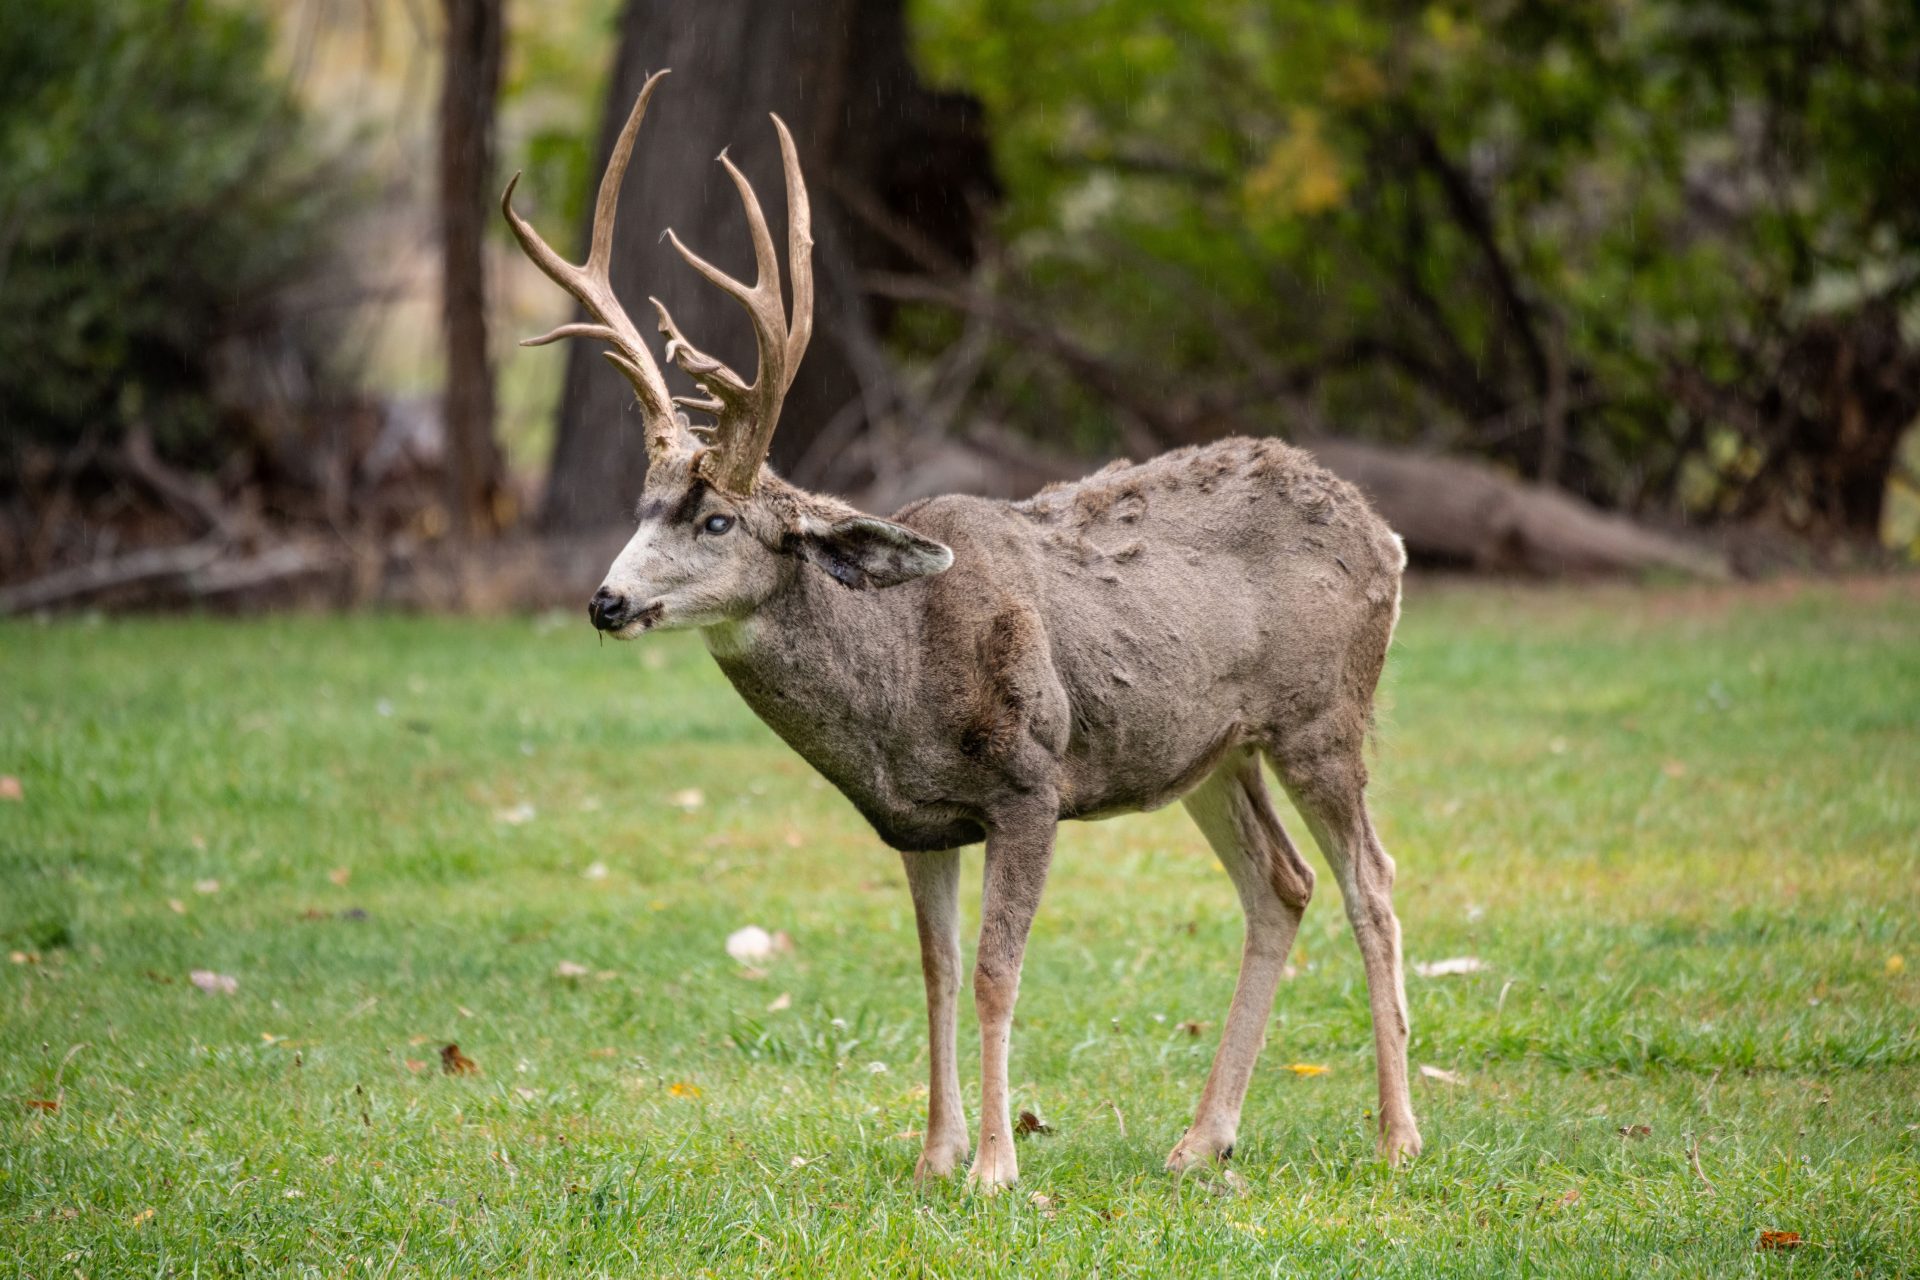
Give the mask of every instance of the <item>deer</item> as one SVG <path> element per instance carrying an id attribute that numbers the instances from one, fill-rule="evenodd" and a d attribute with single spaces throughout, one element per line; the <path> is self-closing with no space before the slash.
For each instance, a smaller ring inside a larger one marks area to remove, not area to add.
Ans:
<path id="1" fill-rule="evenodd" d="M 1264 781 L 1263 760 L 1290 796 L 1336 877 L 1363 962 L 1374 1035 L 1379 1155 L 1395 1166 L 1422 1149 L 1407 1077 L 1408 1023 L 1390 858 L 1365 805 L 1373 700 L 1399 613 L 1405 548 L 1359 492 L 1280 439 L 1233 438 L 1108 467 L 1016 502 L 952 495 L 916 501 L 882 519 L 784 481 L 765 462 L 783 401 L 812 335 L 811 212 L 794 140 L 775 114 L 787 196 L 788 310 L 773 238 L 752 186 L 724 151 L 718 159 L 743 203 L 757 273 L 751 285 L 726 274 L 666 232 L 684 261 L 747 312 L 759 359 L 753 382 L 691 344 L 655 298 L 665 353 L 701 394 L 676 397 L 610 283 L 616 207 L 636 137 L 664 70 L 647 80 L 617 138 L 598 189 L 585 264 L 568 263 L 515 211 L 510 181 L 501 208 L 525 254 L 587 314 L 522 345 L 594 339 L 634 387 L 648 458 L 634 532 L 588 603 L 592 627 L 619 640 L 694 628 L 727 680 L 764 723 L 848 799 L 902 860 L 918 934 L 928 1015 L 929 1103 L 916 1181 L 952 1176 L 972 1154 L 968 1183 L 990 1192 L 1018 1179 L 1008 1084 L 1010 1036 L 1025 951 L 1062 820 L 1095 820 L 1182 802 L 1232 881 L 1245 917 L 1241 964 L 1218 1046 L 1190 1125 L 1164 1162 L 1176 1174 L 1227 1161 L 1291 947 L 1316 879 L 1281 823 Z M 984 842 L 983 898 L 972 979 L 980 1042 L 980 1127 L 971 1145 L 957 1067 L 961 850 Z"/>

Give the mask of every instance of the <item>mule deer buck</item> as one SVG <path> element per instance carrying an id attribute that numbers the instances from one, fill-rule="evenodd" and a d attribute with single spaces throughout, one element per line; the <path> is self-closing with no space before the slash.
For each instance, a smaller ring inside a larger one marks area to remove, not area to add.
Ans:
<path id="1" fill-rule="evenodd" d="M 1165 1162 L 1174 1171 L 1230 1156 L 1245 1094 L 1314 875 L 1283 829 L 1263 783 L 1262 757 L 1278 774 L 1333 869 L 1365 964 L 1377 1054 L 1380 1153 L 1395 1163 L 1421 1149 L 1409 1096 L 1399 928 L 1389 897 L 1395 868 L 1368 819 L 1363 745 L 1399 602 L 1403 547 L 1357 492 L 1281 441 L 1236 439 L 1109 468 L 1017 503 L 950 495 L 917 502 L 882 520 L 784 482 L 764 465 L 783 399 L 811 335 L 810 205 L 791 136 L 775 116 L 788 196 L 789 314 L 773 239 L 748 180 L 721 155 L 744 204 L 756 262 L 752 285 L 731 278 L 672 238 L 691 267 L 745 308 L 757 339 L 758 371 L 752 383 L 689 343 L 656 299 L 667 355 L 705 394 L 677 399 L 609 284 L 616 204 L 638 129 L 664 71 L 648 80 L 618 138 L 599 188 L 586 264 L 564 262 L 503 198 L 503 210 L 525 252 L 592 317 L 530 340 L 599 339 L 638 394 L 649 460 L 636 529 L 588 606 L 595 628 L 624 640 L 655 630 L 698 628 L 721 669 L 757 715 L 846 795 L 904 861 L 918 928 L 929 1012 L 930 1110 L 917 1178 L 953 1173 L 970 1152 L 956 1062 L 956 1006 L 962 975 L 957 902 L 961 847 L 985 841 L 984 893 L 973 988 L 981 1035 L 981 1126 L 969 1177 L 990 1189 L 1018 1176 L 1007 1097 L 1009 1037 L 1026 941 L 1049 869 L 1057 824 L 1184 803 L 1234 882 L 1247 921 L 1241 968 L 1220 1044 L 1192 1124 Z M 694 428 L 676 405 L 711 415 L 712 425 Z"/>

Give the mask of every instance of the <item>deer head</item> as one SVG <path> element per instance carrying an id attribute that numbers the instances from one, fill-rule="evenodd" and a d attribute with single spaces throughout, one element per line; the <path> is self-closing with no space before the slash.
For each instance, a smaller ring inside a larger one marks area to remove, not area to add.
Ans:
<path id="1" fill-rule="evenodd" d="M 578 336 L 608 343 L 605 355 L 631 381 L 642 411 L 648 468 L 638 511 L 639 526 L 588 605 L 595 628 L 625 640 L 654 629 L 706 626 L 745 617 L 810 564 L 849 588 L 885 587 L 943 571 L 953 560 L 948 548 L 896 523 L 860 514 L 842 502 L 797 490 L 774 475 L 765 463 L 784 398 L 811 337 L 813 297 L 809 203 L 793 139 L 778 115 L 772 117 L 782 153 L 788 201 L 788 263 L 794 298 L 790 316 L 782 293 L 778 258 L 763 211 L 747 179 L 723 152 L 718 159 L 739 191 L 753 244 L 756 280 L 749 286 L 714 267 L 667 231 L 671 244 L 696 271 L 742 306 L 754 328 L 759 362 L 752 383 L 686 340 L 661 301 L 653 299 L 668 358 L 693 380 L 700 396 L 673 397 L 653 356 L 613 291 L 610 274 L 616 207 L 633 146 L 652 94 L 668 72 L 660 71 L 647 80 L 613 148 L 596 199 L 587 261 L 577 266 L 562 259 L 511 207 L 517 173 L 503 194 L 502 209 L 523 250 L 541 270 L 580 302 L 591 321 L 566 324 L 521 344 L 531 347 Z M 712 416 L 710 425 L 693 426 L 682 409 Z"/>

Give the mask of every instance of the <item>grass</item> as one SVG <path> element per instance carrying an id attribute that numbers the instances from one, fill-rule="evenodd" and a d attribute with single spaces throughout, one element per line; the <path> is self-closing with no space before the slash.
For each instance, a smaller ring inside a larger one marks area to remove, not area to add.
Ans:
<path id="1" fill-rule="evenodd" d="M 599 647 L 580 620 L 275 619 L 81 622 L 0 627 L 0 766 L 24 791 L 0 812 L 0 1074 L 0 1275 L 637 1275 L 1920 1275 L 1920 590 L 1881 583 L 1739 590 L 1507 590 L 1416 585 L 1388 675 L 1373 793 L 1380 828 L 1402 867 L 1398 899 L 1411 961 L 1474 954 L 1489 968 L 1471 976 L 1409 980 L 1414 1060 L 1464 1077 L 1415 1081 L 1427 1154 L 1397 1174 L 1371 1158 L 1372 1073 L 1362 975 L 1329 875 L 1309 914 L 1245 1114 L 1233 1182 L 1159 1173 L 1197 1098 L 1232 984 L 1240 927 L 1228 884 L 1180 810 L 1066 829 L 1029 957 L 1014 1053 L 1016 1104 L 1042 1113 L 1055 1132 L 1022 1140 L 1020 1189 L 994 1199 L 911 1184 L 925 1065 L 918 961 L 900 868 L 849 809 L 748 714 L 690 637 Z M 747 922 L 790 931 L 796 946 L 756 977 L 724 953 L 725 935 Z M 443 1075 L 437 1049 L 454 1041 L 482 1073 Z M 1801 1232 L 1796 1252 L 1756 1251 L 1761 1230 Z M 237 978 L 232 996 L 196 991 L 195 968 Z"/>

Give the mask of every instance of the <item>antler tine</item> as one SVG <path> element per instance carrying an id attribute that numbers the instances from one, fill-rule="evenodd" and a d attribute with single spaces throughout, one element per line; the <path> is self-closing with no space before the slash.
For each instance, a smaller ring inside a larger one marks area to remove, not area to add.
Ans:
<path id="1" fill-rule="evenodd" d="M 519 244 L 543 273 L 575 297 L 598 323 L 566 323 L 541 336 L 522 340 L 522 346 L 537 346 L 576 336 L 606 342 L 614 349 L 603 353 L 631 382 L 648 421 L 647 442 L 651 454 L 671 441 L 675 412 L 663 376 L 640 333 L 619 302 L 611 284 L 610 269 L 618 200 L 634 144 L 653 92 L 668 72 L 664 69 L 648 78 L 614 145 L 597 193 L 587 261 L 578 267 L 562 258 L 511 206 L 519 175 L 510 180 L 502 199 L 502 209 Z"/>
<path id="2" fill-rule="evenodd" d="M 789 270 L 793 278 L 795 300 L 791 325 L 780 285 L 777 255 L 763 211 L 749 182 L 724 152 L 719 157 L 740 195 L 754 249 L 756 277 L 752 287 L 730 276 L 688 248 L 670 229 L 668 235 L 673 246 L 703 277 L 741 304 L 754 328 L 759 361 L 755 381 L 750 385 L 728 366 L 687 342 L 660 299 L 654 298 L 662 332 L 668 337 L 667 355 L 706 393 L 705 399 L 677 398 L 676 403 L 714 413 L 716 446 L 708 478 L 719 487 L 737 493 L 750 493 L 769 448 L 780 408 L 811 336 L 813 289 L 811 271 L 810 209 L 794 142 L 778 115 L 772 117 L 780 140 L 788 196 Z"/>

